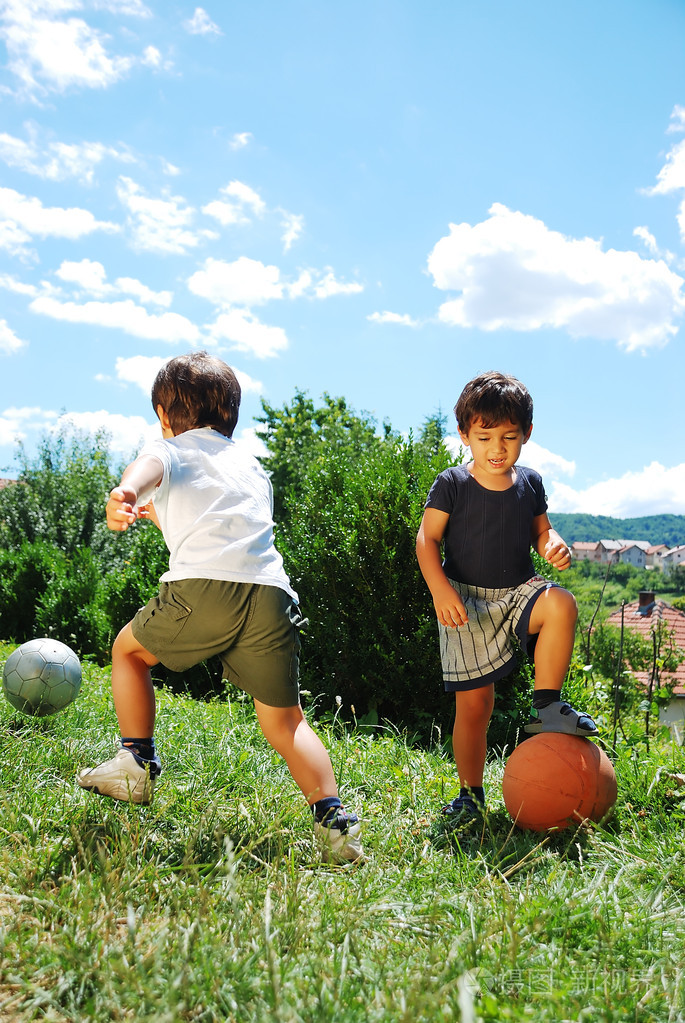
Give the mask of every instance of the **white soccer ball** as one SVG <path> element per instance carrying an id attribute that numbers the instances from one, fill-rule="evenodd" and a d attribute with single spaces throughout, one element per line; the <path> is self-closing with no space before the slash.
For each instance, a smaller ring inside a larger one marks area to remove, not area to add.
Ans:
<path id="1" fill-rule="evenodd" d="M 23 713 L 36 716 L 47 716 L 57 712 L 70 704 L 78 695 L 81 685 L 81 667 L 77 655 L 65 644 L 49 638 L 30 640 L 19 647 L 8 657 L 3 670 L 3 690 L 10 704 Z"/>

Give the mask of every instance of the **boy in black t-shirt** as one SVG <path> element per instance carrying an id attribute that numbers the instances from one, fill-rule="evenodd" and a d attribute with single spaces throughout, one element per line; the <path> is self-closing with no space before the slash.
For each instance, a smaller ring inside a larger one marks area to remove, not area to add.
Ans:
<path id="1" fill-rule="evenodd" d="M 460 794 L 443 810 L 446 814 L 474 816 L 484 805 L 483 777 L 487 730 L 494 703 L 494 683 L 512 670 L 516 661 L 514 639 L 526 650 L 530 639 L 534 642 L 535 686 L 527 732 L 561 732 L 586 736 L 598 734 L 594 721 L 559 698 L 573 649 L 577 611 L 572 593 L 536 575 L 530 552 L 531 545 L 553 566 L 562 571 L 570 566 L 571 551 L 550 525 L 542 480 L 536 471 L 515 465 L 531 433 L 533 405 L 529 392 L 516 378 L 491 371 L 468 382 L 454 408 L 461 441 L 471 449 L 472 460 L 465 466 L 455 466 L 440 474 L 430 490 L 417 540 L 417 555 L 421 571 L 430 590 L 438 618 L 445 690 L 456 694 L 456 716 L 453 734 L 453 748 L 461 785 Z"/>

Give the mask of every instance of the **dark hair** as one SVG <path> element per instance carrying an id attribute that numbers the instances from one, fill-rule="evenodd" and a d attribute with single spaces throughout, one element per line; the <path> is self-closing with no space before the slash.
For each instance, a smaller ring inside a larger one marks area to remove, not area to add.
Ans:
<path id="1" fill-rule="evenodd" d="M 474 378 L 465 386 L 454 409 L 459 429 L 466 435 L 475 421 L 480 419 L 484 428 L 489 429 L 507 421 L 519 424 L 525 434 L 529 429 L 533 419 L 533 401 L 526 387 L 515 377 L 494 371 L 490 371 Z"/>
<path id="2" fill-rule="evenodd" d="M 152 387 L 151 397 L 154 410 L 160 405 L 168 415 L 171 427 L 175 435 L 197 428 L 211 427 L 230 438 L 237 424 L 241 395 L 240 385 L 233 371 L 226 363 L 204 351 L 198 351 L 172 358 L 159 370 Z"/>

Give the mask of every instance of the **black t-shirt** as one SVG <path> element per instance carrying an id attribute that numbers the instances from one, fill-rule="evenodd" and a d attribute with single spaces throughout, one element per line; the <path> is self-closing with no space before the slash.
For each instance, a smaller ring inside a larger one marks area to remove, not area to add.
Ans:
<path id="1" fill-rule="evenodd" d="M 541 477 L 535 470 L 516 465 L 516 482 L 508 490 L 496 491 L 487 489 L 477 482 L 464 465 L 450 467 L 437 477 L 429 493 L 425 506 L 447 513 L 449 517 L 444 537 L 444 569 L 448 578 L 471 585 L 497 589 L 516 586 L 530 578 L 536 573 L 530 556 L 532 520 L 547 510 L 547 502 Z"/>

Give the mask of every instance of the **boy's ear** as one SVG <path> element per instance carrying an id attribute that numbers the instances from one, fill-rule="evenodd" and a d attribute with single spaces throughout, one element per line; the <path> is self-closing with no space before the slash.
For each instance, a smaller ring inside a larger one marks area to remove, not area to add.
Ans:
<path id="1" fill-rule="evenodd" d="M 171 431 L 171 427 L 168 415 L 164 408 L 159 403 L 156 408 L 156 413 L 160 422 L 163 431 Z"/>
<path id="2" fill-rule="evenodd" d="M 533 427 L 533 426 L 532 422 L 527 431 L 524 435 L 523 443 L 526 444 L 529 439 L 531 435 Z"/>

